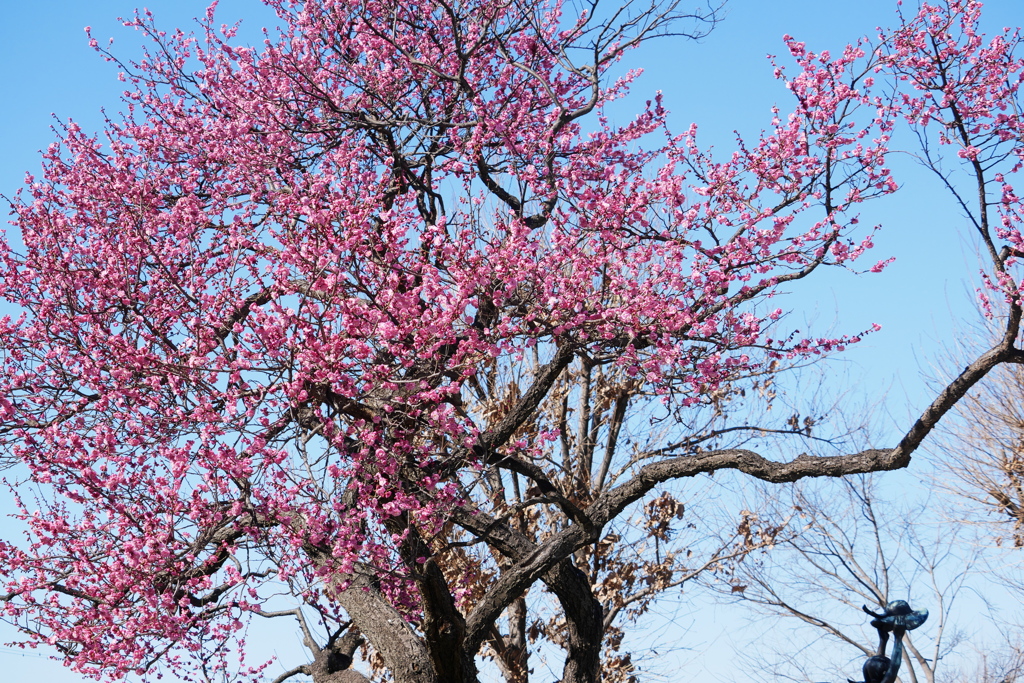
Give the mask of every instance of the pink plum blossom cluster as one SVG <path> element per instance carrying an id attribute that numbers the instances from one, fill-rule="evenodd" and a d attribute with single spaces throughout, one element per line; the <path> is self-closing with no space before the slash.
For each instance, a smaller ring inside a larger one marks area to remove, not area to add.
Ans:
<path id="1" fill-rule="evenodd" d="M 926 6 L 873 48 L 863 42 L 832 56 L 787 39 L 796 75 L 777 72 L 797 102 L 791 112 L 778 108 L 765 132 L 723 160 L 698 145 L 697 127 L 671 135 L 659 96 L 623 127 L 609 124 L 602 108 L 627 92 L 635 72 L 609 83 L 607 70 L 639 40 L 594 41 L 590 15 L 567 16 L 562 3 L 267 0 L 282 22 L 259 48 L 237 44 L 233 27 L 216 27 L 211 7 L 197 36 L 159 32 L 146 13 L 127 22 L 154 41 L 144 61 L 123 65 L 125 110 L 98 138 L 69 123 L 44 156 L 44 171 L 14 199 L 14 232 L 0 252 L 0 294 L 24 313 L 0 322 L 0 444 L 31 481 L 20 499 L 26 539 L 0 543 L 6 574 L 3 613 L 38 641 L 57 646 L 80 672 L 101 676 L 145 671 L 159 659 L 186 672 L 211 643 L 228 642 L 283 584 L 341 620 L 336 595 L 351 585 L 356 568 L 372 567 L 387 599 L 412 623 L 423 618 L 412 575 L 430 552 L 414 552 L 408 519 L 426 538 L 442 535 L 451 509 L 477 506 L 466 485 L 485 468 L 515 460 L 524 475 L 540 470 L 558 432 L 516 433 L 507 414 L 487 419 L 466 401 L 473 385 L 533 354 L 538 374 L 559 372 L 577 359 L 616 366 L 674 409 L 700 409 L 721 385 L 763 372 L 773 361 L 837 351 L 861 337 L 807 338 L 783 329 L 773 295 L 824 266 L 849 266 L 872 246 L 872 233 L 857 226 L 856 205 L 898 189 L 884 161 L 899 119 L 958 148 L 960 161 L 975 167 L 1007 162 L 991 204 L 999 214 L 1003 269 L 988 274 L 990 289 L 1020 299 L 1010 267 L 1021 255 L 1022 206 L 1010 181 L 1024 157 L 1024 123 L 1015 105 L 1022 66 L 1014 33 L 986 42 L 976 30 L 979 2 Z M 472 590 L 458 588 L 457 603 L 471 611 Z M 589 66 L 576 63 L 579 47 L 597 55 Z"/>
<path id="2" fill-rule="evenodd" d="M 978 29 L 983 3 L 960 1 L 936 5 L 925 3 L 916 15 L 886 39 L 886 52 L 880 67 L 894 74 L 903 87 L 896 108 L 922 139 L 922 160 L 952 192 L 977 233 L 993 268 L 980 273 L 984 284 L 978 291 L 983 310 L 992 317 L 991 294 L 1016 307 L 1021 305 L 1021 278 L 1011 273 L 1023 254 L 1021 230 L 1024 209 L 1012 182 L 1024 163 L 1024 119 L 1021 115 L 1020 87 L 1024 77 L 1024 56 L 1020 56 L 1021 30 L 1008 30 L 988 40 Z M 957 163 L 941 164 L 944 147 L 955 148 Z"/>

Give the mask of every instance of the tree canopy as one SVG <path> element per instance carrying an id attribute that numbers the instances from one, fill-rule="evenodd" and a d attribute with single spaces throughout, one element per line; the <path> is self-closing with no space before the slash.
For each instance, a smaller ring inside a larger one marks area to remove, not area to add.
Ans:
<path id="1" fill-rule="evenodd" d="M 750 515 L 724 544 L 691 559 L 672 532 L 685 513 L 671 482 L 726 468 L 774 483 L 903 467 L 934 425 L 979 379 L 1001 362 L 1019 363 L 1021 205 L 1011 182 L 1024 157 L 1016 33 L 986 39 L 977 32 L 980 3 L 967 0 L 923 6 L 895 29 L 831 56 L 786 38 L 793 66 L 776 71 L 796 100 L 791 111 L 776 110 L 761 136 L 719 159 L 699 145 L 696 125 L 676 135 L 657 96 L 624 126 L 610 123 L 604 107 L 627 91 L 636 74 L 610 75 L 639 43 L 661 36 L 702 34 L 719 19 L 714 11 L 689 12 L 678 2 L 607 6 L 507 1 L 267 0 L 281 21 L 260 48 L 244 45 L 208 11 L 196 35 L 160 31 L 145 12 L 128 22 L 151 40 L 144 60 L 120 65 L 127 83 L 123 111 L 96 137 L 70 123 L 44 155 L 45 170 L 11 201 L 17 234 L 0 246 L 0 294 L 24 314 L 0 319 L 0 449 L 24 479 L 16 488 L 29 540 L 2 542 L 3 614 L 31 638 L 57 647 L 80 672 L 116 677 L 165 666 L 201 680 L 231 673 L 244 624 L 258 616 L 298 618 L 313 659 L 277 678 L 306 673 L 318 683 L 363 679 L 351 663 L 362 643 L 370 666 L 398 683 L 476 681 L 481 657 L 491 658 L 509 682 L 529 680 L 529 642 L 543 640 L 564 651 L 564 683 L 630 679 L 632 668 L 614 619 L 625 612 L 641 613 L 661 590 L 768 542 L 776 531 Z M 981 300 L 1001 326 L 998 340 L 945 387 L 895 447 L 786 459 L 740 446 L 764 432 L 809 436 L 811 424 L 725 423 L 725 414 L 767 391 L 774 373 L 857 342 L 864 332 L 820 339 L 788 330 L 773 297 L 827 267 L 854 267 L 872 246 L 872 230 L 857 224 L 858 204 L 898 190 L 885 159 L 897 124 L 916 132 L 920 151 L 973 221 L 986 265 Z M 625 551 L 615 525 L 628 518 L 645 537 L 666 543 L 638 559 Z M 973 189 L 964 192 L 943 163 L 965 171 Z M 541 610 L 540 585 L 555 597 Z M 263 676 L 259 662 L 242 674 Z"/>

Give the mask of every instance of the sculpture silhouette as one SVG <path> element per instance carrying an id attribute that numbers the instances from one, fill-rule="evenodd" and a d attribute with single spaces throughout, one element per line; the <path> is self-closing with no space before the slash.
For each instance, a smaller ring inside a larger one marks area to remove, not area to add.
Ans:
<path id="1" fill-rule="evenodd" d="M 863 683 L 894 683 L 902 661 L 903 648 L 902 639 L 906 631 L 915 629 L 927 620 L 928 610 L 913 611 L 906 601 L 898 600 L 887 603 L 884 613 L 876 613 L 863 606 L 863 611 L 874 618 L 870 623 L 879 633 L 879 643 L 877 654 L 869 658 L 863 665 L 862 672 L 864 679 Z M 891 658 L 886 656 L 885 652 L 890 632 L 894 635 L 895 641 Z M 848 679 L 848 683 L 859 683 Z"/>

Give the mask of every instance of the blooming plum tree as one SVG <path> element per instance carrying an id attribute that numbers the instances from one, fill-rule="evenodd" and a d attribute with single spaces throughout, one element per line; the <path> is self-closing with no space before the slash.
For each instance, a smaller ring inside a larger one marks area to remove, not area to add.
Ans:
<path id="1" fill-rule="evenodd" d="M 677 2 L 607 8 L 509 0 L 267 0 L 282 24 L 259 48 L 245 46 L 208 11 L 197 36 L 159 31 L 145 12 L 128 22 L 153 41 L 143 61 L 124 65 L 125 109 L 99 139 L 70 123 L 44 155 L 45 171 L 12 200 L 17 238 L 0 248 L 0 293 L 24 313 L 0 320 L 0 445 L 24 475 L 16 489 L 27 540 L 0 544 L 7 575 L 2 612 L 32 640 L 55 646 L 77 670 L 100 678 L 171 668 L 190 681 L 230 670 L 244 624 L 257 616 L 298 618 L 313 658 L 276 678 L 306 674 L 318 683 L 364 679 L 351 664 L 360 644 L 374 670 L 399 683 L 477 681 L 479 658 L 489 656 L 509 682 L 529 680 L 528 640 L 545 639 L 564 650 L 564 683 L 599 681 L 603 647 L 620 647 L 619 614 L 642 612 L 658 592 L 772 539 L 776 531 L 746 517 L 733 538 L 697 561 L 671 548 L 673 520 L 685 514 L 670 485 L 701 473 L 732 468 L 771 483 L 903 467 L 939 418 L 994 365 L 1024 358 L 1014 345 L 1021 317 L 1019 282 L 1010 272 L 1021 254 L 1021 205 L 1010 183 L 1024 153 L 1015 34 L 984 42 L 976 30 L 980 3 L 962 0 L 924 7 L 895 31 L 832 56 L 788 40 L 798 73 L 777 72 L 798 102 L 790 114 L 777 113 L 761 137 L 720 161 L 698 145 L 696 127 L 673 136 L 657 96 L 629 124 L 612 126 L 603 108 L 626 92 L 636 72 L 612 79 L 611 68 L 645 39 L 708 29 L 717 16 L 682 12 Z M 895 448 L 774 460 L 736 445 L 770 424 L 723 427 L 723 406 L 785 365 L 837 350 L 861 337 L 809 338 L 782 330 L 773 295 L 825 266 L 850 266 L 872 246 L 870 233 L 857 230 L 856 205 L 898 189 L 884 162 L 894 127 L 901 119 L 950 148 L 977 183 L 989 310 L 1005 317 L 1005 336 L 942 391 Z M 658 546 L 651 556 L 629 561 L 613 528 L 631 515 Z M 607 680 L 630 679 L 629 656 L 608 654 Z M 533 614 L 541 584 L 554 596 L 548 617 Z M 642 417 L 659 425 L 640 435 Z"/>

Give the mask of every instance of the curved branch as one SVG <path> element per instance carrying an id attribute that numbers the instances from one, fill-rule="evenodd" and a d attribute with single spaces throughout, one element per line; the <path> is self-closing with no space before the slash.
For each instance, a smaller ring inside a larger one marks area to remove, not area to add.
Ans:
<path id="1" fill-rule="evenodd" d="M 301 665 L 282 674 L 273 680 L 271 683 L 281 683 L 291 677 L 300 674 L 311 675 L 311 669 L 306 665 Z"/>
<path id="2" fill-rule="evenodd" d="M 501 464 L 502 458 L 493 451 L 505 444 L 511 437 L 535 412 L 561 373 L 571 362 L 575 356 L 575 350 L 571 344 L 565 343 L 558 347 L 556 353 L 549 363 L 538 368 L 533 383 L 522 396 L 514 408 L 508 412 L 500 422 L 481 436 L 473 450 L 489 464 Z"/>
<path id="3" fill-rule="evenodd" d="M 929 405 L 893 451 L 893 460 L 903 463 L 885 469 L 893 469 L 905 466 L 909 461 L 911 455 L 940 420 L 968 391 L 998 365 L 1004 363 L 1024 363 L 1024 353 L 1014 347 L 1021 321 L 1021 310 L 1015 306 L 1009 317 L 1003 338 L 998 345 L 981 355 L 967 367 L 939 393 L 935 400 Z"/>
<path id="4" fill-rule="evenodd" d="M 539 547 L 518 531 L 485 513 L 461 509 L 455 512 L 455 522 L 472 533 L 482 538 L 513 562 L 467 619 L 467 652 L 475 652 L 497 615 L 539 577 L 556 595 L 564 611 L 568 628 L 568 644 L 562 679 L 566 683 L 581 683 L 599 680 L 600 654 L 604 630 L 601 604 L 595 599 L 587 577 L 572 562 L 571 553 L 590 540 L 591 533 L 584 533 L 581 527 L 573 526 Z M 550 568 L 542 571 L 537 568 L 546 566 Z"/>
<path id="5" fill-rule="evenodd" d="M 905 461 L 897 460 L 898 449 L 871 449 L 843 456 L 824 457 L 802 454 L 789 463 L 771 461 L 752 451 L 741 449 L 727 449 L 668 459 L 643 466 L 629 481 L 602 494 L 588 509 L 593 525 L 603 526 L 619 514 L 629 505 L 642 497 L 659 484 L 675 479 L 688 477 L 723 469 L 735 469 L 761 480 L 775 483 L 795 481 L 804 477 L 837 476 L 874 471 L 896 469 L 909 463 L 909 453 Z"/>

